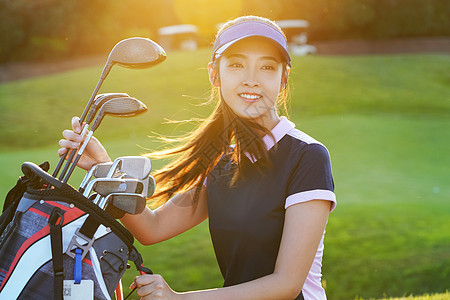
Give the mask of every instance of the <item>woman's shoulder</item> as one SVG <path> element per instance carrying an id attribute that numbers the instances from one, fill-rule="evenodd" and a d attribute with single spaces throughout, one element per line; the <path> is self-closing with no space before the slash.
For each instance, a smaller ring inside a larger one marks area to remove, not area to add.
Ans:
<path id="1" fill-rule="evenodd" d="M 325 147 L 323 143 L 320 142 L 308 134 L 304 132 L 299 129 L 294 127 L 287 132 L 286 136 L 288 136 L 295 141 L 309 145 L 321 145 L 324 147 Z"/>
<path id="2" fill-rule="evenodd" d="M 300 158 L 306 154 L 309 155 L 315 155 L 329 157 L 329 152 L 326 146 L 321 142 L 314 138 L 308 134 L 294 127 L 287 132 L 285 136 L 282 140 L 279 146 L 282 146 L 279 148 L 285 148 L 292 154 Z"/>

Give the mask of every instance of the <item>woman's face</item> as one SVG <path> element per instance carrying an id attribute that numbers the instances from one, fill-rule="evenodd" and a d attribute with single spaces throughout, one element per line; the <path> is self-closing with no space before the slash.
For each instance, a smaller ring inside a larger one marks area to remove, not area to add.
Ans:
<path id="1" fill-rule="evenodd" d="M 214 82 L 220 88 L 223 99 L 234 112 L 239 116 L 243 118 L 250 118 L 270 130 L 278 123 L 279 119 L 276 109 L 276 103 L 280 90 L 285 86 L 282 82 L 283 72 L 283 68 L 282 57 L 278 50 L 271 42 L 266 39 L 258 37 L 251 37 L 237 42 L 228 48 L 220 59 L 219 64 L 218 79 Z M 210 67 L 210 79 L 211 73 L 215 71 Z"/>

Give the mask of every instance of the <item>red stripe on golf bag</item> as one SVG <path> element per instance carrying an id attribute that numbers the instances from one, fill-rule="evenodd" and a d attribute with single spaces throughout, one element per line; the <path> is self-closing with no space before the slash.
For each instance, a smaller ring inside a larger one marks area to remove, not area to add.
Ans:
<path id="1" fill-rule="evenodd" d="M 13 261 L 0 287 L 0 291 L 3 289 L 18 262 L 27 249 L 39 240 L 46 236 L 50 234 L 50 227 L 47 225 L 33 235 L 24 242 L 20 248 L 15 256 Z M 75 207 L 73 208 L 69 208 L 53 201 L 45 201 L 53 206 L 59 207 L 64 210 L 65 210 L 63 226 L 82 216 L 85 212 Z"/>
<path id="2" fill-rule="evenodd" d="M 43 212 L 32 207 L 28 209 L 30 210 L 29 211 L 33 212 L 48 219 L 51 216 Z"/>
<path id="3" fill-rule="evenodd" d="M 91 260 L 90 260 L 86 258 L 85 258 L 81 261 L 91 266 L 93 265 Z"/>

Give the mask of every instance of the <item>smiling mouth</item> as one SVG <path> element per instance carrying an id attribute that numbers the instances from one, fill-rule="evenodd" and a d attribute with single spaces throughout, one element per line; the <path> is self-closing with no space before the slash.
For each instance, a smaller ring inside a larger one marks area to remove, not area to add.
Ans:
<path id="1" fill-rule="evenodd" d="M 261 95 L 252 93 L 253 94 L 247 93 L 239 93 L 238 95 L 246 102 L 255 102 L 262 98 L 262 96 Z"/>

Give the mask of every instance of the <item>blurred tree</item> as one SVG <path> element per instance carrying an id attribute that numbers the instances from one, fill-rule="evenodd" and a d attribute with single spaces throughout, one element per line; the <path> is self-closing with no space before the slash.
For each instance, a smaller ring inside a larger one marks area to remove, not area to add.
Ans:
<path id="1" fill-rule="evenodd" d="M 46 59 L 71 56 L 77 56 L 108 51 L 118 40 L 135 35 L 150 37 L 158 27 L 172 23 L 169 17 L 175 18 L 170 1 L 156 1 L 136 0 L 127 2 L 115 0 L 111 1 L 95 0 L 67 0 L 63 1 L 51 0 L 30 1 L 24 0 L 0 0 L 0 61 L 9 61 L 29 59 Z"/>
<path id="2" fill-rule="evenodd" d="M 1 50 L 1 57 L 6 56 L 15 59 L 22 59 L 25 55 L 31 58 L 35 58 L 40 55 L 40 51 L 29 52 L 30 48 L 43 46 L 51 52 L 53 48 L 60 49 L 64 47 L 56 42 L 56 32 L 53 30 L 54 26 L 61 26 L 61 17 L 64 16 L 64 10 L 71 7 L 71 1 L 65 1 L 63 5 L 53 6 L 58 1 L 50 0 L 29 2 L 25 0 L 16 0 L 12 1 L 4 0 L 0 4 L 0 9 L 1 13 L 0 24 L 1 31 L 0 40 L 2 45 Z"/>
<path id="3" fill-rule="evenodd" d="M 450 0 L 314 0 L 245 0 L 168 0 L 164 1 L 148 0 L 109 1 L 99 0 L 41 0 L 37 1 L 21 0 L 0 0 L 0 62 L 30 59 L 46 59 L 108 52 L 116 42 L 129 36 L 140 36 L 156 38 L 156 32 L 159 27 L 184 23 L 196 24 L 207 39 L 212 39 L 217 24 L 243 14 L 252 14 L 264 16 L 275 20 L 300 18 L 310 21 L 309 40 L 355 38 L 391 38 L 400 37 L 450 35 Z"/>
<path id="4" fill-rule="evenodd" d="M 242 14 L 249 15 L 256 15 L 269 18 L 274 20 L 283 18 L 283 14 L 286 13 L 285 6 L 292 1 L 269 0 L 262 1 L 258 0 L 246 0 L 243 5 Z"/>
<path id="5" fill-rule="evenodd" d="M 191 24 L 196 25 L 199 29 L 200 33 L 209 38 L 213 37 L 217 30 L 217 25 L 230 19 L 241 15 L 243 0 L 217 0 L 213 1 L 207 0 L 174 0 L 174 10 L 180 22 L 186 24 Z"/>
<path id="6" fill-rule="evenodd" d="M 418 36 L 450 35 L 450 1 L 444 0 L 431 0 L 427 1 L 417 0 L 410 0 L 406 1 L 398 0 L 384 0 L 374 2 L 376 18 L 370 29 L 371 37 L 382 38 Z"/>

